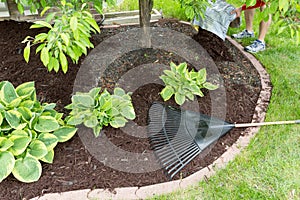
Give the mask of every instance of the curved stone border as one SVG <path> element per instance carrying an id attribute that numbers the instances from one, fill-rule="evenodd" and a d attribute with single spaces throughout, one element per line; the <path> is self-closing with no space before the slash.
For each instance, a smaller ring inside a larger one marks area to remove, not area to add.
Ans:
<path id="1" fill-rule="evenodd" d="M 55 199 L 62 200 L 86 200 L 119 199 L 125 200 L 126 199 L 143 199 L 158 195 L 169 193 L 180 189 L 184 189 L 192 185 L 196 184 L 200 181 L 214 175 L 216 171 L 226 166 L 228 162 L 233 160 L 249 143 L 251 139 L 258 131 L 260 127 L 250 127 L 243 131 L 239 139 L 224 153 L 210 165 L 191 175 L 181 180 L 178 180 L 141 187 L 134 187 L 116 188 L 113 193 L 103 189 L 96 189 L 92 190 L 88 189 L 57 193 L 50 193 L 40 197 L 36 197 L 30 200 L 51 200 Z M 266 111 L 271 95 L 271 86 L 269 76 L 266 71 L 257 59 L 252 55 L 244 51 L 242 46 L 238 43 L 227 36 L 226 39 L 230 42 L 243 53 L 245 57 L 249 59 L 258 72 L 260 76 L 262 86 L 252 122 L 264 122 Z"/>

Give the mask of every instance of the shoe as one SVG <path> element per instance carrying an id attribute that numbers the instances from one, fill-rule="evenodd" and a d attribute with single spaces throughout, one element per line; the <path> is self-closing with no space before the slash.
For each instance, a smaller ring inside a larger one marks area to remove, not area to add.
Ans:
<path id="1" fill-rule="evenodd" d="M 250 45 L 245 47 L 244 50 L 248 52 L 255 53 L 259 52 L 260 51 L 264 51 L 265 49 L 265 43 L 257 39 L 258 40 L 256 40 Z"/>
<path id="2" fill-rule="evenodd" d="M 244 38 L 248 38 L 255 37 L 254 33 L 252 32 L 250 32 L 245 29 L 245 30 L 242 31 L 242 32 L 235 34 L 232 35 L 232 38 L 240 39 Z"/>

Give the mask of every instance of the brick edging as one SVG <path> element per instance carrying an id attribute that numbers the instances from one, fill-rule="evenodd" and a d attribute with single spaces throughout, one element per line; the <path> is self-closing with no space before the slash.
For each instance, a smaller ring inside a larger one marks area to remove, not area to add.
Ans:
<path id="1" fill-rule="evenodd" d="M 233 160 L 249 143 L 251 139 L 258 131 L 260 127 L 249 127 L 241 133 L 241 135 L 237 141 L 230 147 L 216 160 L 212 164 L 181 180 L 178 180 L 141 187 L 132 187 L 116 188 L 113 193 L 103 189 L 95 189 L 93 190 L 87 189 L 71 191 L 59 193 L 53 193 L 45 194 L 44 196 L 31 199 L 32 200 L 51 200 L 55 199 L 62 200 L 71 200 L 108 199 L 143 199 L 151 197 L 155 195 L 159 195 L 173 192 L 179 189 L 184 189 L 192 185 L 196 184 L 200 181 L 214 175 L 216 171 L 226 166 L 228 162 Z M 226 39 L 242 52 L 245 57 L 249 59 L 260 75 L 261 85 L 261 90 L 252 120 L 252 122 L 262 122 L 264 121 L 267 108 L 271 95 L 271 87 L 269 75 L 259 61 L 252 55 L 244 51 L 242 46 L 234 40 L 227 36 Z"/>

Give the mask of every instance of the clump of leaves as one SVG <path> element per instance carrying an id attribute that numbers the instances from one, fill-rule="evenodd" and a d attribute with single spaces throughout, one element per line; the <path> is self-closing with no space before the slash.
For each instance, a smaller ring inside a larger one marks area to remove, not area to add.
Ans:
<path id="1" fill-rule="evenodd" d="M 36 91 L 34 86 L 34 82 L 30 82 L 24 83 L 15 88 L 9 81 L 0 82 L 0 182 L 6 178 L 11 172 L 17 180 L 28 183 L 36 181 L 40 178 L 42 170 L 40 161 L 52 164 L 54 156 L 54 148 L 58 142 L 64 142 L 68 140 L 76 133 L 77 130 L 74 126 L 66 125 L 62 118 L 63 114 L 56 111 L 54 109 L 56 105 L 53 103 L 45 103 L 41 104 L 36 97 Z"/>
<path id="2" fill-rule="evenodd" d="M 277 17 L 278 19 L 274 26 L 277 31 L 277 33 L 278 35 L 284 33 L 289 32 L 291 38 L 296 38 L 296 44 L 299 45 L 300 43 L 300 4 L 298 4 L 294 7 L 290 6 L 287 8 L 286 9 L 285 16 L 280 16 L 278 15 L 273 18 Z"/>
<path id="3" fill-rule="evenodd" d="M 41 10 L 47 7 L 54 7 L 60 9 L 60 5 L 61 5 L 60 1 L 54 0 L 15 0 L 15 2 L 17 5 L 18 11 L 22 14 L 23 14 L 25 10 L 24 7 L 29 7 L 29 8 L 32 14 L 38 10 Z M 86 3 L 93 6 L 96 10 L 98 13 L 102 13 L 103 5 L 104 1 L 109 7 L 115 6 L 116 4 L 116 0 L 79 0 L 81 1 L 75 0 L 65 0 L 66 3 L 69 3 L 75 6 L 75 9 L 79 8 L 85 3 Z M 3 2 L 8 1 L 6 0 L 0 0 Z"/>
<path id="4" fill-rule="evenodd" d="M 199 21 L 199 16 L 202 18 L 204 18 L 205 12 L 207 7 L 210 5 L 208 1 L 206 0 L 177 0 L 181 5 L 181 6 L 184 10 L 185 14 L 188 19 L 193 19 L 196 17 Z"/>
<path id="5" fill-rule="evenodd" d="M 177 66 L 177 65 L 172 62 L 170 63 L 171 70 L 164 70 L 165 75 L 161 75 L 159 79 L 162 79 L 166 86 L 161 92 L 160 94 L 165 101 L 169 100 L 174 94 L 175 100 L 177 104 L 181 105 L 185 102 L 187 98 L 193 101 L 194 99 L 194 95 L 198 96 L 203 97 L 204 95 L 201 89 L 205 88 L 209 90 L 214 90 L 219 87 L 206 81 L 206 69 L 204 68 L 196 72 L 194 70 L 188 71 L 186 63 L 182 63 Z"/>
<path id="6" fill-rule="evenodd" d="M 66 119 L 67 123 L 71 125 L 78 125 L 83 123 L 87 127 L 92 128 L 95 136 L 98 137 L 103 127 L 110 125 L 115 128 L 119 128 L 125 126 L 127 119 L 133 120 L 135 118 L 135 114 L 133 106 L 131 100 L 131 93 L 126 94 L 124 90 L 120 88 L 115 88 L 113 94 L 111 94 L 106 90 L 100 93 L 101 88 L 94 88 L 87 93 L 78 92 L 72 96 L 72 103 L 65 107 L 72 110 L 69 115 Z"/>
<path id="7" fill-rule="evenodd" d="M 296 40 L 295 39 L 297 46 L 300 42 L 300 22 L 299 18 L 300 14 L 300 4 L 298 0 L 292 0 L 288 1 L 282 0 L 266 0 L 264 1 L 268 6 L 262 11 L 264 12 L 259 12 L 257 16 L 259 21 L 260 20 L 268 21 L 270 17 L 271 14 L 272 18 L 272 21 L 274 21 L 273 26 L 278 35 L 282 33 L 289 33 L 291 38 L 295 38 Z M 247 5 L 247 6 L 256 4 L 254 0 L 250 0 L 252 1 L 246 1 Z"/>
<path id="8" fill-rule="evenodd" d="M 87 55 L 87 49 L 95 47 L 90 41 L 91 33 L 99 33 L 100 29 L 92 15 L 89 11 L 89 7 L 87 3 L 83 3 L 80 8 L 80 9 L 71 3 L 62 0 L 59 5 L 60 13 L 54 12 L 48 14 L 45 21 L 37 21 L 29 28 L 47 28 L 49 29 L 48 33 L 41 33 L 34 37 L 27 36 L 23 41 L 26 45 L 24 52 L 24 57 L 27 63 L 29 61 L 31 45 L 39 45 L 36 50 L 36 54 L 40 52 L 40 58 L 42 62 L 48 69 L 50 71 L 58 72 L 60 68 L 65 74 L 68 69 L 68 62 L 67 57 L 70 57 L 74 63 L 78 63 L 79 58 L 83 54 Z M 41 14 L 42 16 L 51 7 L 45 7 Z M 51 21 L 53 21 L 54 25 L 51 25 Z"/>

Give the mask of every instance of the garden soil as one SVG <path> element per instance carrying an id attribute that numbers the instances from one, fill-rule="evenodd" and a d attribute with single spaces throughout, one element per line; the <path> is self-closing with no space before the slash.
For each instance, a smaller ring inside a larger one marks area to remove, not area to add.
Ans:
<path id="1" fill-rule="evenodd" d="M 0 200 L 27 199 L 47 193 L 60 192 L 82 189 L 104 188 L 113 191 L 116 187 L 144 186 L 169 181 L 162 170 L 140 174 L 122 172 L 106 166 L 97 160 L 89 153 L 77 134 L 70 141 L 58 144 L 55 150 L 55 156 L 53 164 L 42 163 L 43 170 L 41 178 L 36 182 L 27 184 L 19 182 L 11 175 L 0 183 Z M 81 58 L 78 64 L 70 64 L 68 72 L 64 74 L 60 72 L 48 72 L 32 49 L 29 63 L 25 62 L 22 55 L 24 46 L 21 42 L 27 35 L 32 36 L 47 30 L 37 29 L 29 29 L 31 23 L 10 21 L 2 21 L 0 25 L 0 81 L 8 80 L 16 86 L 27 81 L 34 81 L 37 91 L 38 99 L 42 102 L 52 102 L 57 104 L 56 108 L 59 112 L 68 113 L 64 108 L 69 103 L 72 95 L 74 81 L 84 57 Z M 216 36 L 204 30 L 200 30 L 198 35 L 191 26 L 180 23 L 176 20 L 164 19 L 152 26 L 167 27 L 186 34 L 204 47 L 213 59 L 223 79 L 226 92 L 226 121 L 233 123 L 247 123 L 251 122 L 256 104 L 261 88 L 259 75 L 250 62 L 231 44 L 227 41 L 223 41 Z M 110 73 L 102 79 L 100 85 L 110 91 L 114 88 L 114 79 L 121 76 L 118 69 L 127 69 L 147 63 L 161 63 L 167 65 L 171 62 L 180 63 L 185 61 L 180 57 L 166 51 L 150 48 L 132 52 L 121 57 L 112 64 Z M 200 155 L 187 165 L 175 179 L 188 176 L 210 164 L 226 151 L 240 136 L 243 130 L 234 128 L 210 148 L 208 154 Z M 147 118 L 148 110 L 152 102 L 162 100 L 159 94 L 163 87 L 157 84 L 147 84 L 135 90 L 132 96 L 133 103 L 137 117 L 134 121 L 140 125 L 147 125 Z M 149 141 L 144 138 L 138 138 L 125 134 L 119 129 L 108 127 L 102 131 L 116 146 L 130 152 L 138 152 L 151 151 Z M 102 33 L 98 35 L 93 35 L 92 40 L 95 46 L 114 34 L 130 29 L 131 27 L 124 26 L 117 28 L 102 29 Z M 211 110 L 209 91 L 204 91 L 205 97 L 198 99 L 200 110 L 198 111 L 209 115 Z M 172 98 L 168 104 L 176 106 Z"/>

